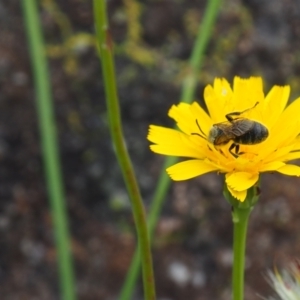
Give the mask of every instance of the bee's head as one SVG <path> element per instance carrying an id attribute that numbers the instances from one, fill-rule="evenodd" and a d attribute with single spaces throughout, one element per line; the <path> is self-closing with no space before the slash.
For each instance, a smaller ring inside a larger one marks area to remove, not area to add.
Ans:
<path id="1" fill-rule="evenodd" d="M 222 130 L 219 130 L 221 129 L 214 125 L 213 125 L 210 130 L 208 136 L 208 138 L 207 138 L 210 143 L 215 144 L 215 142 L 216 138 L 217 138 L 222 134 Z"/>

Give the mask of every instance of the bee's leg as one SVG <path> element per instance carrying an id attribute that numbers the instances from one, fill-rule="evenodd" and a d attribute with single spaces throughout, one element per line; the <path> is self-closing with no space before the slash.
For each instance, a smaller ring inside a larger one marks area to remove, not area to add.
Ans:
<path id="1" fill-rule="evenodd" d="M 244 152 L 240 152 L 240 145 L 235 143 L 234 143 L 230 146 L 229 151 L 235 158 L 237 158 L 241 155 L 246 153 Z M 234 153 L 233 151 L 234 149 Z"/>
<path id="2" fill-rule="evenodd" d="M 235 118 L 233 117 L 237 117 L 246 112 L 256 107 L 259 102 L 256 102 L 254 106 L 245 110 L 241 112 L 232 112 L 228 114 L 225 116 L 229 122 L 233 122 Z"/>
<path id="3" fill-rule="evenodd" d="M 229 148 L 229 152 L 236 158 L 238 157 L 240 153 L 239 152 L 239 144 L 232 143 L 230 147 Z M 234 153 L 233 151 L 234 149 Z"/>
<path id="4" fill-rule="evenodd" d="M 238 116 L 242 113 L 240 112 L 234 112 L 230 113 L 225 116 L 229 122 L 233 122 L 234 120 L 234 116 Z"/>

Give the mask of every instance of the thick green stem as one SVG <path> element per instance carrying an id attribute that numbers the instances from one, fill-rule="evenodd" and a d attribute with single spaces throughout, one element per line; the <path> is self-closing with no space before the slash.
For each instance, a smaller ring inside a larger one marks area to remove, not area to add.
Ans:
<path id="1" fill-rule="evenodd" d="M 221 6 L 221 0 L 212 0 L 208 2 L 204 15 L 203 20 L 199 27 L 198 33 L 190 60 L 189 61 L 190 71 L 183 83 L 182 91 L 180 101 L 190 103 L 193 101 L 199 72 L 203 61 L 205 50 L 210 39 L 215 20 Z M 166 168 L 176 163 L 178 159 L 174 157 L 167 157 L 161 171 L 150 209 L 148 219 L 150 238 L 152 238 L 166 195 L 168 189 L 170 185 L 170 179 L 166 172 Z M 139 272 L 140 264 L 140 258 L 136 251 L 120 294 L 120 300 L 126 300 L 131 298 L 135 287 Z"/>
<path id="2" fill-rule="evenodd" d="M 233 260 L 232 286 L 233 288 L 233 300 L 244 300 L 244 278 L 246 239 L 248 222 L 250 214 L 255 205 L 259 199 L 259 182 L 247 190 L 247 194 L 246 199 L 242 202 L 233 197 L 225 184 L 223 192 L 224 196 L 228 202 L 232 207 L 232 218 L 234 226 L 233 247 L 233 253 L 234 251 Z"/>
<path id="3" fill-rule="evenodd" d="M 51 89 L 50 86 L 50 78 L 48 70 L 45 47 L 43 40 L 40 21 L 39 21 L 37 4 L 35 0 L 22 0 L 23 11 L 30 50 L 36 93 L 36 102 L 43 152 L 43 156 L 47 183 L 52 212 L 52 216 L 54 225 L 60 277 L 60 282 L 62 293 L 61 298 L 65 300 L 72 300 L 76 299 L 76 292 L 74 276 L 73 264 L 71 256 L 70 241 L 68 226 L 68 220 L 64 194 L 62 174 L 59 159 L 55 119 L 53 110 Z"/>
<path id="4" fill-rule="evenodd" d="M 233 289 L 233 300 L 244 300 L 244 275 L 245 259 L 246 239 L 248 222 L 250 214 L 252 209 L 251 207 L 247 208 L 240 208 L 234 207 L 233 215 L 234 231 L 233 252 L 234 250 L 233 265 L 232 283 Z"/>
<path id="5" fill-rule="evenodd" d="M 142 263 L 144 294 L 146 300 L 153 300 L 156 298 L 155 293 L 155 285 L 153 272 L 151 250 L 147 226 L 145 211 L 136 179 L 130 159 L 126 149 L 125 143 L 123 138 L 116 83 L 113 53 L 113 42 L 109 31 L 109 27 L 107 19 L 106 6 L 106 1 L 102 0 L 94 0 L 94 17 L 96 26 L 97 42 L 103 73 L 105 88 L 107 106 L 111 133 L 116 153 L 130 197 L 138 238 L 138 247 Z"/>

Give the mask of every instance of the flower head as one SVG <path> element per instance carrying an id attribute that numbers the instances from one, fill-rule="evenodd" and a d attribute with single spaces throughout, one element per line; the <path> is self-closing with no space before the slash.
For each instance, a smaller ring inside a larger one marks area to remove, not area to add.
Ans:
<path id="1" fill-rule="evenodd" d="M 300 274 L 299 263 L 297 260 L 296 262 L 292 264 L 289 270 L 284 270 L 280 273 L 276 268 L 273 274 L 270 270 L 269 275 L 270 282 L 279 297 L 280 298 L 276 298 L 276 299 L 287 300 L 299 300 L 300 298 Z M 271 300 L 275 300 L 273 297 L 269 299 Z"/>
<path id="2" fill-rule="evenodd" d="M 290 86 L 274 86 L 265 97 L 263 90 L 263 85 L 261 77 L 251 77 L 245 80 L 235 76 L 232 89 L 226 79 L 215 79 L 213 86 L 207 85 L 204 91 L 204 98 L 208 113 L 196 102 L 191 104 L 181 103 L 172 106 L 168 115 L 176 121 L 179 130 L 151 125 L 149 131 L 148 140 L 155 144 L 149 146 L 153 152 L 165 155 L 191 158 L 167 168 L 167 172 L 173 180 L 177 181 L 189 179 L 209 172 L 216 171 L 225 174 L 225 180 L 229 191 L 237 200 L 244 201 L 247 195 L 247 190 L 258 182 L 260 173 L 276 171 L 282 174 L 300 176 L 300 167 L 286 162 L 300 158 L 300 97 L 287 106 L 290 90 Z"/>

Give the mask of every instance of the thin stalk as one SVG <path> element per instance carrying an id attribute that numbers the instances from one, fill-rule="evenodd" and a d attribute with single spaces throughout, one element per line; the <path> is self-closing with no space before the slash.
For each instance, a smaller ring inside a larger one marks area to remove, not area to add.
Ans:
<path id="1" fill-rule="evenodd" d="M 180 101 L 188 103 L 192 102 L 194 99 L 194 95 L 196 87 L 198 80 L 198 74 L 204 60 L 204 53 L 207 47 L 209 41 L 211 37 L 216 18 L 221 7 L 222 0 L 207 0 L 207 6 L 205 10 L 203 20 L 198 29 L 198 33 L 192 53 L 189 62 L 190 68 L 190 72 L 188 76 L 184 79 L 181 97 Z"/>
<path id="2" fill-rule="evenodd" d="M 232 276 L 233 296 L 233 300 L 244 300 L 244 277 L 245 259 L 246 239 L 248 223 L 249 217 L 252 209 L 251 207 L 247 208 L 240 208 L 234 207 L 234 216 L 233 220 L 234 226 L 234 233 L 233 250 L 234 254 L 233 259 L 233 272 Z"/>
<path id="3" fill-rule="evenodd" d="M 197 37 L 195 43 L 190 60 L 189 59 L 190 72 L 183 83 L 182 91 L 180 101 L 188 103 L 193 102 L 199 71 L 203 62 L 204 54 L 205 50 L 210 39 L 217 15 L 221 6 L 222 0 L 210 0 L 207 4 L 202 23 L 200 24 Z M 168 157 L 166 159 L 159 177 L 157 185 L 149 212 L 148 220 L 150 239 L 152 238 L 168 189 L 170 185 L 170 179 L 166 172 L 166 168 L 176 163 L 178 159 L 174 157 Z M 120 294 L 120 300 L 125 300 L 130 299 L 133 293 L 136 283 L 140 266 L 140 259 L 136 250 Z"/>
<path id="4" fill-rule="evenodd" d="M 71 255 L 70 238 L 68 227 L 68 219 L 66 207 L 62 176 L 58 152 L 56 127 L 52 102 L 52 97 L 50 85 L 50 78 L 48 70 L 45 47 L 43 40 L 40 21 L 39 21 L 37 4 L 35 0 L 23 0 L 22 4 L 31 58 L 36 92 L 35 96 L 39 123 L 45 169 L 45 173 L 52 213 L 57 249 L 61 291 L 61 298 L 65 300 L 76 300 L 73 264 Z"/>
<path id="5" fill-rule="evenodd" d="M 130 197 L 138 238 L 138 247 L 141 258 L 143 275 L 144 295 L 146 300 L 153 300 L 156 298 L 155 293 L 155 286 L 152 263 L 151 248 L 148 233 L 145 211 L 140 193 L 132 165 L 126 149 L 125 143 L 123 138 L 118 98 L 117 92 L 113 54 L 113 45 L 108 23 L 106 9 L 106 1 L 102 0 L 94 0 L 94 16 L 96 28 L 97 42 L 103 72 L 108 113 L 111 133 L 116 153 Z"/>

